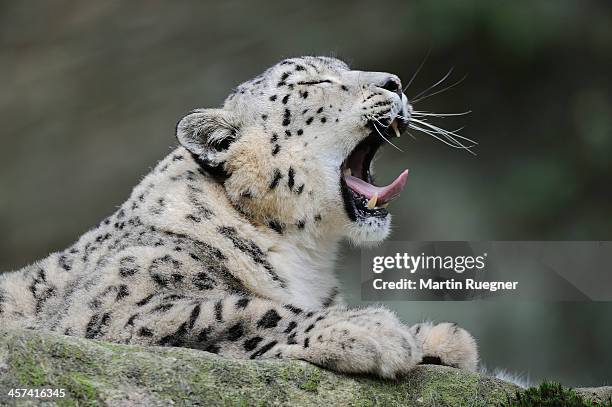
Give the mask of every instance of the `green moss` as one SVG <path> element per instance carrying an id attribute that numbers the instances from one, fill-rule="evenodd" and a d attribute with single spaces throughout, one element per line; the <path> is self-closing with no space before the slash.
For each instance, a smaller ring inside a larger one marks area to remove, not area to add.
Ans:
<path id="1" fill-rule="evenodd" d="M 445 375 L 445 380 L 425 382 L 421 392 L 423 401 L 429 403 L 436 405 L 459 405 L 466 399 L 466 395 L 473 394 L 477 394 L 476 381 L 473 374 L 463 375 L 460 378 L 456 375 Z"/>
<path id="2" fill-rule="evenodd" d="M 89 402 L 84 405 L 97 405 L 96 401 L 99 396 L 97 389 L 91 379 L 79 373 L 74 373 L 64 377 L 61 383 L 66 389 L 69 394 L 75 399 L 80 401 Z"/>
<path id="3" fill-rule="evenodd" d="M 311 392 L 317 392 L 321 379 L 321 374 L 320 372 L 315 370 L 311 373 L 308 376 L 305 382 L 302 383 L 299 387 L 303 390 Z"/>
<path id="4" fill-rule="evenodd" d="M 41 387 L 47 383 L 47 374 L 43 368 L 42 364 L 30 354 L 28 355 L 20 355 L 20 357 L 14 357 L 10 362 L 10 367 L 15 370 L 15 375 L 21 384 L 33 387 Z"/>
<path id="5" fill-rule="evenodd" d="M 409 392 L 398 386 L 397 382 L 381 380 L 377 380 L 369 382 L 367 386 L 361 386 L 355 399 L 351 404 L 352 406 L 359 407 L 366 407 L 382 405 L 386 406 L 389 405 L 407 405 Z"/>
<path id="6" fill-rule="evenodd" d="M 85 406 L 131 404 L 155 407 L 168 405 L 245 406 L 289 405 L 304 406 L 338 405 L 349 406 L 483 406 L 500 405 L 518 390 L 516 386 L 499 380 L 442 366 L 419 366 L 403 378 L 393 381 L 369 377 L 338 374 L 301 361 L 255 361 L 230 359 L 191 349 L 132 346 L 113 344 L 28 331 L 0 331 L 0 369 L 5 369 L 0 376 L 0 388 L 31 387 L 65 388 L 68 397 L 55 401 L 61 406 Z M 11 400 L 0 392 L 0 405 L 10 404 Z"/>
<path id="7" fill-rule="evenodd" d="M 504 406 L 511 407 L 530 407 L 534 406 L 543 407 L 598 407 L 603 406 L 612 407 L 612 400 L 603 403 L 599 403 L 583 399 L 573 390 L 568 388 L 564 388 L 561 384 L 553 382 L 543 382 L 540 386 L 527 389 L 516 393 L 513 400 L 509 400 Z"/>

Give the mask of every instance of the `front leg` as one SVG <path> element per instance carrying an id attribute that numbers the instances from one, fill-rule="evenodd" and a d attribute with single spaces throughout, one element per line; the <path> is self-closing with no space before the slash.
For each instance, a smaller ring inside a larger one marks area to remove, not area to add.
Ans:
<path id="1" fill-rule="evenodd" d="M 350 373 L 370 373 L 385 377 L 392 378 L 413 368 L 422 358 L 420 348 L 407 327 L 403 326 L 391 312 L 382 308 L 367 308 L 358 310 L 333 309 L 310 311 L 258 298 L 233 295 L 217 299 L 205 300 L 184 299 L 163 300 L 163 296 L 154 298 L 126 323 L 131 338 L 128 342 L 169 346 L 180 346 L 200 349 L 226 356 L 252 359 L 275 358 L 301 359 L 333 370 Z"/>

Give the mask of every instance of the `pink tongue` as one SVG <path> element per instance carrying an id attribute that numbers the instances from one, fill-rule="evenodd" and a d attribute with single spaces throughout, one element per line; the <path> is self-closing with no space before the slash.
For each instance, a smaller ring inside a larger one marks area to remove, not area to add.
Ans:
<path id="1" fill-rule="evenodd" d="M 408 175 L 408 170 L 406 169 L 389 185 L 381 187 L 374 186 L 356 177 L 349 175 L 344 176 L 345 181 L 350 188 L 357 193 L 367 197 L 369 199 L 376 195 L 378 196 L 377 201 L 377 206 L 389 202 L 399 196 L 406 183 Z"/>

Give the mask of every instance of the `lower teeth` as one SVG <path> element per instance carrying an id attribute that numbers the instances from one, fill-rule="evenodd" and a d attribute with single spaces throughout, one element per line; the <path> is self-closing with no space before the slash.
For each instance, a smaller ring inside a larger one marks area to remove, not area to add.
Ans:
<path id="1" fill-rule="evenodd" d="M 375 195 L 368 200 L 367 207 L 369 209 L 373 209 L 376 205 L 378 197 L 379 196 Z"/>
<path id="2" fill-rule="evenodd" d="M 378 196 L 377 195 L 373 195 L 368 201 L 367 204 L 367 208 L 371 210 L 377 207 L 378 200 Z M 382 208 L 384 209 L 388 207 L 389 205 L 389 203 L 386 203 L 379 205 L 378 208 Z"/>

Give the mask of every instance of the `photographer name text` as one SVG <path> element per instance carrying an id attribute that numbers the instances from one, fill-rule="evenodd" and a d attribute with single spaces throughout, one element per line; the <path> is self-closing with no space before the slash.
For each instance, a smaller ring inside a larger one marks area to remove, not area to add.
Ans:
<path id="1" fill-rule="evenodd" d="M 372 258 L 372 272 L 377 275 L 384 273 L 386 278 L 375 278 L 372 282 L 374 290 L 424 290 L 443 291 L 464 290 L 493 292 L 507 290 L 517 290 L 518 281 L 485 281 L 481 278 L 486 270 L 487 253 L 477 256 L 473 255 L 465 256 L 452 256 L 426 255 L 422 253 L 418 255 L 413 255 L 406 253 L 397 253 L 392 256 L 377 256 Z M 412 274 L 419 273 L 437 273 L 436 279 L 431 277 L 399 278 L 389 279 L 390 275 L 389 271 Z M 472 278 L 455 279 L 444 275 L 454 273 L 460 275 L 466 272 L 473 272 L 478 273 Z"/>

